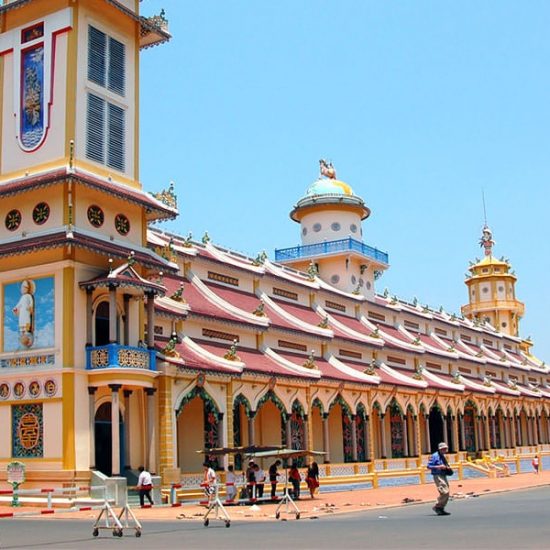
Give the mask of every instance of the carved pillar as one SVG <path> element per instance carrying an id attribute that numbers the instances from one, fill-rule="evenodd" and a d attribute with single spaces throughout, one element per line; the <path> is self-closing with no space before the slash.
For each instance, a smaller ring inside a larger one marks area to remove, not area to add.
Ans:
<path id="1" fill-rule="evenodd" d="M 290 414 L 286 414 L 286 421 L 285 425 L 286 433 L 286 447 L 288 448 L 292 448 L 292 429 L 291 416 Z"/>
<path id="2" fill-rule="evenodd" d="M 431 442 L 430 433 L 429 420 L 429 416 L 427 413 L 425 416 L 425 434 L 426 438 L 425 445 L 425 453 L 429 454 L 431 451 Z"/>
<path id="3" fill-rule="evenodd" d="M 93 346 L 93 303 L 92 298 L 93 294 L 93 290 L 91 287 L 87 287 L 86 290 L 86 346 Z"/>
<path id="4" fill-rule="evenodd" d="M 130 295 L 124 293 L 123 297 L 124 317 L 124 327 L 123 340 L 123 344 L 127 346 L 130 345 L 129 340 L 130 315 L 129 311 L 130 311 L 129 305 L 130 301 Z"/>
<path id="5" fill-rule="evenodd" d="M 384 422 L 385 414 L 380 414 L 380 424 L 381 446 L 382 457 L 387 459 L 388 455 L 387 456 L 386 437 L 385 426 Z"/>
<path id="6" fill-rule="evenodd" d="M 357 450 L 357 434 L 356 429 L 357 431 L 356 419 L 357 415 L 353 414 L 351 416 L 351 421 L 352 449 L 352 459 L 355 463 L 357 460 L 358 453 Z"/>
<path id="7" fill-rule="evenodd" d="M 494 415 L 493 415 L 489 417 L 489 418 L 491 433 L 491 438 L 489 439 L 490 443 L 489 447 L 492 448 L 497 448 L 496 429 L 496 419 Z"/>
<path id="8" fill-rule="evenodd" d="M 150 472 L 157 472 L 156 447 L 156 433 L 155 410 L 155 396 L 156 388 L 145 388 L 145 392 L 147 396 L 147 439 L 148 451 L 147 458 L 148 456 L 147 464 Z"/>
<path id="9" fill-rule="evenodd" d="M 405 414 L 402 419 L 403 425 L 403 431 L 404 451 L 404 455 L 405 457 L 409 457 L 409 452 L 408 431 L 408 416 L 409 415 Z"/>
<path id="10" fill-rule="evenodd" d="M 148 293 L 147 296 L 146 308 L 147 310 L 147 346 L 150 350 L 154 348 L 154 293 Z"/>
<path id="11" fill-rule="evenodd" d="M 88 388 L 89 402 L 89 443 L 90 455 L 89 457 L 90 469 L 95 469 L 95 402 L 95 394 L 97 390 L 97 387 L 89 386 Z"/>
<path id="12" fill-rule="evenodd" d="M 310 430 L 309 423 L 309 417 L 306 413 L 303 417 L 304 427 L 304 446 L 305 450 L 315 450 L 310 448 L 310 443 L 309 445 L 310 440 L 309 435 Z"/>
<path id="13" fill-rule="evenodd" d="M 249 413 L 248 422 L 248 433 L 249 445 L 252 445 L 251 446 L 255 444 L 255 421 L 256 411 L 251 410 Z"/>
<path id="14" fill-rule="evenodd" d="M 479 416 L 474 416 L 473 420 L 474 434 L 474 445 L 476 453 L 480 448 L 479 443 Z"/>
<path id="15" fill-rule="evenodd" d="M 323 444 L 325 455 L 325 462 L 330 463 L 330 451 L 329 428 L 328 419 L 330 413 L 324 412 L 322 417 L 323 427 Z"/>
<path id="16" fill-rule="evenodd" d="M 537 428 L 536 433 L 536 439 L 537 445 L 541 443 L 543 443 L 544 439 L 543 440 L 543 435 L 541 427 L 541 416 L 537 416 L 536 419 L 536 424 Z"/>
<path id="17" fill-rule="evenodd" d="M 509 419 L 510 430 L 511 440 L 511 447 L 515 449 L 517 445 L 516 434 L 516 423 L 515 416 L 512 412 L 512 416 Z"/>
<path id="18" fill-rule="evenodd" d="M 455 414 L 451 418 L 451 420 L 453 424 L 453 452 L 458 452 L 460 448 L 459 445 L 459 437 L 458 418 Z"/>
<path id="19" fill-rule="evenodd" d="M 413 438 L 413 452 L 416 457 L 420 456 L 421 452 L 419 452 L 421 439 L 421 435 L 419 427 L 419 420 L 417 415 L 412 415 Z"/>
<path id="20" fill-rule="evenodd" d="M 462 413 L 459 414 L 460 430 L 460 444 L 461 450 L 465 451 L 466 449 L 465 439 L 464 414 Z"/>
<path id="21" fill-rule="evenodd" d="M 364 431 L 365 429 L 365 456 L 367 461 L 374 461 L 374 445 L 371 440 L 372 436 L 372 431 L 370 428 L 370 417 L 365 415 Z"/>
<path id="22" fill-rule="evenodd" d="M 449 447 L 448 434 L 448 427 L 447 416 L 446 414 L 442 414 L 443 430 L 443 440 Z"/>
<path id="23" fill-rule="evenodd" d="M 117 317 L 116 286 L 110 284 L 109 289 L 109 343 L 117 343 Z"/>
<path id="24" fill-rule="evenodd" d="M 218 425 L 218 436 L 216 445 L 220 448 L 228 446 L 226 443 L 226 432 L 224 418 L 224 413 L 220 411 L 217 415 Z M 226 454 L 221 457 L 222 467 L 226 470 L 229 463 L 229 458 L 227 454 Z"/>
<path id="25" fill-rule="evenodd" d="M 132 393 L 132 390 L 125 389 L 123 390 L 124 400 L 124 438 L 125 442 L 124 449 L 124 469 L 131 469 L 130 452 L 130 397 Z"/>
<path id="26" fill-rule="evenodd" d="M 484 444 L 485 442 L 484 449 L 488 451 L 491 447 L 490 440 L 490 432 L 489 417 L 484 415 L 483 418 L 484 440 Z"/>
<path id="27" fill-rule="evenodd" d="M 111 390 L 111 421 L 112 443 L 112 476 L 120 476 L 121 471 L 120 466 L 120 414 L 119 391 L 122 386 L 121 384 L 110 384 L 109 387 Z"/>

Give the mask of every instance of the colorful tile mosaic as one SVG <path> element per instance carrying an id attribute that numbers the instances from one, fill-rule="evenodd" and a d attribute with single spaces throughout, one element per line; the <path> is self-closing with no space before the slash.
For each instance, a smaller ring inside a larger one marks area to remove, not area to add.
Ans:
<path id="1" fill-rule="evenodd" d="M 42 404 L 25 404 L 11 406 L 12 412 L 12 457 L 16 458 L 43 457 L 44 442 L 43 439 L 43 408 Z"/>

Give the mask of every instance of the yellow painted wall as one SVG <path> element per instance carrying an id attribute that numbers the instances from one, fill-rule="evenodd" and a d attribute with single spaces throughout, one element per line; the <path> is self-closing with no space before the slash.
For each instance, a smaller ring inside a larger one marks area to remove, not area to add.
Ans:
<path id="1" fill-rule="evenodd" d="M 323 429 L 321 413 L 319 407 L 313 407 L 311 414 L 311 418 L 313 430 L 312 436 L 313 440 L 313 449 L 316 450 L 324 451 L 323 444 Z"/>
<path id="2" fill-rule="evenodd" d="M 329 420 L 330 453 L 330 458 L 332 463 L 344 462 L 343 436 L 342 421 L 342 410 L 340 405 L 336 404 L 330 411 Z"/>
<path id="3" fill-rule="evenodd" d="M 177 420 L 178 461 L 178 467 L 183 471 L 194 471 L 199 472 L 202 468 L 203 456 L 195 452 L 204 448 L 204 430 L 203 401 L 197 396 L 184 407 Z"/>

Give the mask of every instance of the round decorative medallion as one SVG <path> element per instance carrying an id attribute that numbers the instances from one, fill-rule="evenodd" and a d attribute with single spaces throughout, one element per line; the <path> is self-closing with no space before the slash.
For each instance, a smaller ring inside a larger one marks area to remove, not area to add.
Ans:
<path id="1" fill-rule="evenodd" d="M 101 208 L 95 205 L 93 205 L 88 208 L 87 212 L 87 216 L 90 223 L 92 225 L 95 227 L 101 227 L 104 222 L 104 214 Z"/>
<path id="2" fill-rule="evenodd" d="M 197 377 L 197 381 L 196 383 L 197 387 L 201 388 L 204 386 L 205 380 L 205 375 L 202 373 L 200 373 Z"/>
<path id="3" fill-rule="evenodd" d="M 45 382 L 44 386 L 44 390 L 47 396 L 51 397 L 55 395 L 57 390 L 56 382 L 54 380 L 50 379 Z"/>
<path id="4" fill-rule="evenodd" d="M 17 382 L 14 386 L 14 395 L 17 399 L 22 398 L 25 392 L 25 387 L 23 383 L 21 382 Z"/>
<path id="5" fill-rule="evenodd" d="M 41 390 L 40 385 L 38 381 L 32 381 L 29 385 L 29 392 L 30 396 L 35 397 L 39 395 Z"/>
<path id="6" fill-rule="evenodd" d="M 335 274 L 336 275 L 332 275 L 330 281 L 331 279 L 331 283 L 336 284 L 338 283 L 340 279 L 339 275 Z"/>
<path id="7" fill-rule="evenodd" d="M 39 420 L 35 414 L 30 412 L 23 414 L 19 422 L 17 429 L 21 446 L 26 449 L 33 449 L 38 444 L 40 433 L 40 424 Z"/>
<path id="8" fill-rule="evenodd" d="M 322 228 L 321 224 L 319 223 L 315 223 L 313 226 L 313 231 L 316 232 L 320 232 Z"/>
<path id="9" fill-rule="evenodd" d="M 341 224 L 337 222 L 335 222 L 331 224 L 331 229 L 334 231 L 339 231 L 341 228 Z"/>
<path id="10" fill-rule="evenodd" d="M 352 233 L 356 233 L 358 229 L 356 224 L 351 224 L 350 229 Z"/>
<path id="11" fill-rule="evenodd" d="M 126 235 L 129 233 L 130 229 L 130 222 L 128 218 L 123 214 L 118 214 L 115 218 L 115 227 L 118 232 L 122 235 Z"/>
<path id="12" fill-rule="evenodd" d="M 0 399 L 4 400 L 8 398 L 10 394 L 10 388 L 8 384 L 4 383 L 3 383 L 1 384 L 0 385 Z"/>
<path id="13" fill-rule="evenodd" d="M 5 224 L 6 228 L 10 231 L 14 231 L 18 229 L 21 223 L 21 218 L 22 220 L 21 213 L 15 209 L 7 213 L 5 220 Z"/>
<path id="14" fill-rule="evenodd" d="M 50 208 L 48 204 L 44 202 L 40 202 L 42 203 L 37 204 L 33 210 L 32 216 L 33 220 L 36 224 L 41 225 L 45 223 L 48 219 L 50 214 Z"/>

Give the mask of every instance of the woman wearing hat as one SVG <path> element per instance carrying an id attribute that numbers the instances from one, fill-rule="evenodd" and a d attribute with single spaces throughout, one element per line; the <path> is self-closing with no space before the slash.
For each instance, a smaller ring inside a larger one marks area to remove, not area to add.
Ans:
<path id="1" fill-rule="evenodd" d="M 438 516 L 450 515 L 450 512 L 445 511 L 445 507 L 448 503 L 450 492 L 447 476 L 453 473 L 445 456 L 448 451 L 448 446 L 444 441 L 438 444 L 438 450 L 432 454 L 428 462 L 427 467 L 431 472 L 435 484 L 439 492 L 439 495 L 436 503 L 433 509 Z"/>

